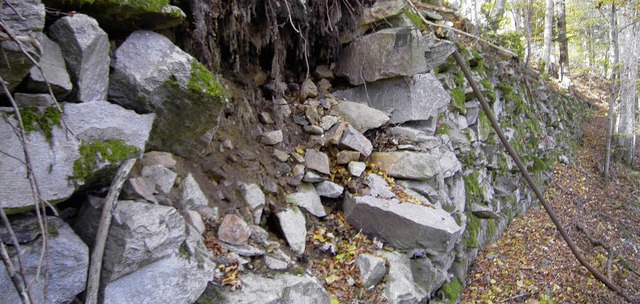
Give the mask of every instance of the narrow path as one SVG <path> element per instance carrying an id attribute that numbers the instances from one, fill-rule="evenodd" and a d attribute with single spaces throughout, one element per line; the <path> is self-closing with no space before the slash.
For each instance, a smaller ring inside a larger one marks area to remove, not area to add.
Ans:
<path id="1" fill-rule="evenodd" d="M 634 249 L 640 247 L 640 174 L 612 162 L 612 182 L 608 185 L 602 181 L 600 172 L 604 159 L 604 136 L 607 120 L 605 107 L 594 99 L 592 103 L 596 105 L 591 118 L 584 126 L 583 146 L 579 148 L 573 165 L 555 164 L 554 169 L 554 180 L 545 194 L 569 232 L 590 263 L 607 276 L 608 252 L 601 246 L 595 245 L 590 239 L 601 242 L 615 253 L 611 261 L 611 276 L 617 285 L 621 285 L 628 295 L 640 302 L 640 254 Z M 584 269 L 573 256 L 544 210 L 532 210 L 521 217 L 517 218 L 498 241 L 482 249 L 467 278 L 467 285 L 461 303 L 623 303 L 623 299 L 611 292 Z M 592 92 L 585 90 L 587 98 Z"/>

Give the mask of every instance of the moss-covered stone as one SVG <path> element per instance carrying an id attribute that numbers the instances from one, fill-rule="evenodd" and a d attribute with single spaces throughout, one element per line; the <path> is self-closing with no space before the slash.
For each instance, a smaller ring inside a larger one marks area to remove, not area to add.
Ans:
<path id="1" fill-rule="evenodd" d="M 214 101 L 222 104 L 226 104 L 226 93 L 222 85 L 216 81 L 213 74 L 202 64 L 196 60 L 191 61 L 191 70 L 190 79 L 187 86 L 190 91 L 196 94 L 200 94 L 205 95 L 202 97 L 210 98 Z"/>
<path id="2" fill-rule="evenodd" d="M 20 108 L 20 114 L 26 133 L 29 134 L 32 132 L 42 131 L 48 141 L 52 141 L 52 128 L 61 126 L 62 115 L 56 107 L 48 107 L 43 109 L 36 107 Z"/>
<path id="3" fill-rule="evenodd" d="M 452 97 L 452 103 L 453 109 L 459 113 L 464 115 L 467 112 L 465 103 L 466 99 L 465 93 L 464 90 L 459 87 L 457 87 L 453 89 L 451 93 Z"/>
<path id="4" fill-rule="evenodd" d="M 108 31 L 131 31 L 131 29 L 148 29 L 155 30 L 169 28 L 183 23 L 186 18 L 186 16 L 180 8 L 170 5 L 169 0 L 138 0 L 134 1 L 128 0 L 42 0 L 47 7 L 53 7 L 67 11 L 73 10 L 80 11 L 93 17 L 98 20 L 102 28 Z"/>
<path id="5" fill-rule="evenodd" d="M 481 227 L 481 223 L 480 219 L 475 216 L 470 212 L 467 212 L 467 224 L 465 230 L 465 237 L 463 240 L 463 245 L 468 248 L 479 248 L 479 235 Z"/>
<path id="6" fill-rule="evenodd" d="M 412 23 L 412 24 L 418 28 L 422 28 L 420 29 L 426 28 L 427 24 L 424 22 L 420 16 L 410 9 L 405 9 L 403 13 Z"/>
<path id="7" fill-rule="evenodd" d="M 79 185 L 84 183 L 86 178 L 93 172 L 99 168 L 100 164 L 107 163 L 115 163 L 137 155 L 141 152 L 137 147 L 131 145 L 127 145 L 121 140 L 109 140 L 105 141 L 100 141 L 92 143 L 81 143 L 79 150 L 80 158 L 75 161 L 73 165 L 73 174 L 70 179 Z"/>
<path id="8" fill-rule="evenodd" d="M 463 177 L 463 179 L 465 186 L 465 192 L 468 203 L 475 202 L 483 202 L 485 197 L 483 189 L 480 186 L 478 179 L 478 175 L 477 171 L 473 171 L 472 173 L 468 175 Z"/>
<path id="9" fill-rule="evenodd" d="M 456 304 L 461 295 L 463 290 L 463 286 L 462 282 L 459 278 L 455 278 L 450 281 L 446 283 L 442 286 L 442 290 L 449 304 Z"/>

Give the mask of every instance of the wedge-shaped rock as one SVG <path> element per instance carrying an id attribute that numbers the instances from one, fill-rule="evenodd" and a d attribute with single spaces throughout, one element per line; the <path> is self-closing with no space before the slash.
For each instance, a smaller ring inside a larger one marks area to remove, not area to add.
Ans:
<path id="1" fill-rule="evenodd" d="M 397 252 L 388 252 L 384 251 L 379 253 L 388 260 L 389 266 L 388 278 L 384 286 L 384 295 L 390 304 L 398 304 L 419 303 L 429 295 L 424 289 L 416 284 L 412 273 L 409 258 L 404 254 Z"/>
<path id="2" fill-rule="evenodd" d="M 323 205 L 322 204 L 320 196 L 316 190 L 313 184 L 304 183 L 296 188 L 296 193 L 286 194 L 286 202 L 291 203 L 303 208 L 307 211 L 313 215 L 317 217 L 323 217 L 327 215 Z"/>
<path id="3" fill-rule="evenodd" d="M 340 55 L 336 70 L 336 75 L 347 77 L 351 85 L 360 85 L 366 82 L 373 82 L 377 80 L 402 76 L 409 76 L 429 71 L 443 63 L 455 49 L 455 45 L 447 41 L 439 41 L 432 37 L 423 35 L 415 28 L 404 27 L 386 29 L 361 37 L 350 43 Z"/>
<path id="4" fill-rule="evenodd" d="M 407 202 L 402 202 L 396 199 L 389 200 L 376 198 L 369 196 L 356 196 L 347 192 L 343 204 L 343 208 L 347 221 L 357 229 L 361 229 L 365 232 L 381 237 L 394 247 L 400 249 L 424 248 L 431 253 L 435 254 L 446 253 L 452 250 L 454 245 L 459 239 L 463 229 L 456 223 L 455 219 L 442 209 L 425 206 Z"/>
<path id="5" fill-rule="evenodd" d="M 442 108 L 449 104 L 451 98 L 438 79 L 430 73 L 414 75 L 410 77 L 404 77 L 382 80 L 353 88 L 334 92 L 334 96 L 354 102 L 361 103 L 363 107 L 368 107 L 363 104 L 370 104 L 372 107 L 386 111 L 393 110 L 390 118 L 392 123 L 396 124 L 411 121 L 421 121 L 426 120 L 437 115 Z M 360 112 L 356 115 L 362 115 Z"/>
<path id="6" fill-rule="evenodd" d="M 60 47 L 73 83 L 73 89 L 69 98 L 74 102 L 87 102 L 106 99 L 109 81 L 109 66 L 110 60 L 109 53 L 110 47 L 108 35 L 100 27 L 96 20 L 84 14 L 75 14 L 77 15 L 63 17 L 54 23 L 49 29 L 48 33 L 52 40 L 58 43 Z"/>

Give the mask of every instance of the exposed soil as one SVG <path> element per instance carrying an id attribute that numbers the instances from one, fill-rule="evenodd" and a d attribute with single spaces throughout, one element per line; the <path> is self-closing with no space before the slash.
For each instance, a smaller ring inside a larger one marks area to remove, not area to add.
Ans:
<path id="1" fill-rule="evenodd" d="M 637 249 L 640 245 L 640 203 L 639 199 L 640 173 L 614 161 L 611 165 L 611 181 L 607 185 L 601 177 L 604 162 L 605 136 L 607 125 L 607 85 L 601 80 L 584 76 L 576 80 L 575 94 L 586 99 L 595 106 L 591 119 L 585 123 L 582 147 L 578 151 L 573 165 L 555 164 L 554 169 L 554 180 L 545 194 L 567 230 L 589 262 L 605 275 L 611 277 L 636 303 L 640 301 L 640 254 Z M 499 240 L 481 250 L 467 278 L 467 285 L 461 303 L 625 303 L 624 299 L 609 290 L 578 263 L 544 210 L 532 210 L 523 216 L 515 219 Z M 611 248 L 611 259 L 605 247 Z M 610 270 L 606 269 L 610 259 Z"/>

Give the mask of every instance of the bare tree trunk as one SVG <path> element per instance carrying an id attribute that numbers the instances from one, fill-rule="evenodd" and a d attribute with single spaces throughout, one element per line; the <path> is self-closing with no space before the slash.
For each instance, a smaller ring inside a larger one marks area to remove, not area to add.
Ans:
<path id="1" fill-rule="evenodd" d="M 552 40 L 553 36 L 553 17 L 554 12 L 553 10 L 554 4 L 553 0 L 546 0 L 545 16 L 544 33 L 543 57 L 542 59 L 545 64 L 544 71 L 547 74 L 549 74 L 551 69 L 550 68 L 551 63 L 550 59 L 552 46 L 553 42 Z"/>
<path id="2" fill-rule="evenodd" d="M 633 24 L 636 13 L 634 10 L 626 9 L 630 10 L 627 17 L 623 14 L 624 24 L 630 24 L 621 31 L 621 43 L 625 46 L 622 58 L 622 71 L 620 75 L 620 117 L 618 133 L 619 135 L 617 139 L 622 155 L 623 162 L 632 166 L 635 149 L 635 117 L 637 97 L 638 59 L 638 53 L 637 49 L 639 36 L 637 32 L 637 24 Z"/>
<path id="3" fill-rule="evenodd" d="M 504 14 L 506 4 L 506 0 L 495 0 L 494 5 L 491 11 L 487 17 L 488 17 L 487 24 L 490 30 L 495 31 L 499 28 L 499 26 Z"/>
<path id="4" fill-rule="evenodd" d="M 525 9 L 525 22 L 524 26 L 526 33 L 526 47 L 527 49 L 525 59 L 525 66 L 528 67 L 530 62 L 531 56 L 532 33 L 531 28 L 531 18 L 533 7 L 533 0 L 530 0 L 525 2 L 524 11 Z"/>
<path id="5" fill-rule="evenodd" d="M 615 117 L 615 105 L 617 89 L 618 68 L 619 54 L 619 48 L 618 33 L 615 3 L 614 1 L 611 6 L 610 25 L 610 44 L 609 48 L 611 51 L 611 58 L 613 58 L 612 69 L 610 81 L 610 92 L 608 116 L 608 127 L 607 131 L 604 172 L 604 178 L 608 183 L 609 177 L 609 172 L 611 153 L 611 146 L 613 133 L 613 129 Z"/>
<path id="6" fill-rule="evenodd" d="M 567 78 L 569 78 L 569 65 L 568 44 L 566 32 L 566 25 L 565 0 L 558 0 L 558 17 L 557 23 L 558 31 L 559 53 L 559 64 L 560 80 L 563 81 Z"/>

